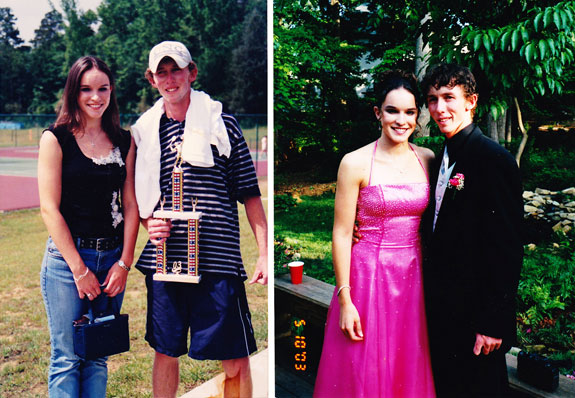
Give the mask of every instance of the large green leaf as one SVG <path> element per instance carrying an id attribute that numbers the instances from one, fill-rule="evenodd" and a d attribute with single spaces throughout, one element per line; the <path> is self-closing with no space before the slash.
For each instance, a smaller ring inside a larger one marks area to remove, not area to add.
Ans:
<path id="1" fill-rule="evenodd" d="M 561 30 L 563 26 L 560 12 L 559 10 L 555 10 L 553 14 L 553 20 L 558 30 Z"/>
<path id="2" fill-rule="evenodd" d="M 510 44 L 511 40 L 512 31 L 508 30 L 502 35 L 500 40 L 501 46 L 502 47 L 500 47 L 502 51 L 506 51 L 508 48 Z"/>
<path id="3" fill-rule="evenodd" d="M 563 90 L 563 86 L 562 82 L 558 81 L 556 83 L 556 90 L 558 95 L 561 95 Z"/>
<path id="4" fill-rule="evenodd" d="M 563 26 L 566 27 L 567 27 L 571 19 L 567 13 L 566 10 L 559 10 L 561 15 L 561 21 Z"/>
<path id="5" fill-rule="evenodd" d="M 479 47 L 480 48 L 482 41 L 482 34 L 477 34 L 474 38 L 474 47 L 473 45 L 474 51 L 478 51 Z"/>
<path id="6" fill-rule="evenodd" d="M 530 63 L 535 59 L 536 55 L 536 51 L 535 44 L 532 42 L 528 44 L 525 49 L 525 58 L 528 64 L 532 64 Z"/>
<path id="7" fill-rule="evenodd" d="M 480 53 L 478 57 L 478 59 L 481 69 L 484 70 L 485 68 L 485 55 L 484 53 Z"/>
<path id="8" fill-rule="evenodd" d="M 487 51 L 491 51 L 491 43 L 490 36 L 486 33 L 482 35 L 483 39 L 483 44 Z"/>
<path id="9" fill-rule="evenodd" d="M 547 44 L 551 52 L 551 55 L 554 56 L 556 55 L 556 49 L 555 42 L 553 39 L 549 38 L 547 40 Z"/>
<path id="10" fill-rule="evenodd" d="M 553 61 L 553 65 L 555 70 L 555 74 L 560 77 L 562 75 L 563 69 L 560 63 L 557 59 L 554 59 Z"/>
<path id="11" fill-rule="evenodd" d="M 539 12 L 534 19 L 534 27 L 536 32 L 539 32 L 539 30 L 541 26 L 541 22 L 543 18 L 544 14 L 543 12 Z"/>
<path id="12" fill-rule="evenodd" d="M 492 52 L 488 52 L 490 53 L 487 53 L 487 58 L 490 65 L 492 65 L 494 62 L 494 54 Z"/>
<path id="13" fill-rule="evenodd" d="M 573 57 L 573 53 L 571 49 L 567 48 L 563 50 L 566 56 L 567 61 L 570 63 L 572 63 L 574 59 Z"/>
<path id="14" fill-rule="evenodd" d="M 536 88 L 539 93 L 539 94 L 543 96 L 545 93 L 545 88 L 543 82 L 540 80 L 538 80 L 536 84 Z"/>
<path id="15" fill-rule="evenodd" d="M 546 29 L 551 22 L 552 22 L 553 16 L 553 10 L 552 8 L 548 8 L 545 10 L 544 17 L 544 26 Z"/>
<path id="16" fill-rule="evenodd" d="M 497 40 L 500 35 L 500 31 L 497 29 L 489 29 L 487 33 L 488 33 L 490 41 L 493 44 L 495 44 Z"/>
<path id="17" fill-rule="evenodd" d="M 464 41 L 468 42 L 472 42 L 475 35 L 475 33 L 472 27 L 468 25 L 464 27 L 461 33 L 461 36 Z"/>
<path id="18" fill-rule="evenodd" d="M 555 90 L 555 80 L 547 76 L 546 80 L 547 82 L 547 84 L 552 94 Z"/>
<path id="19" fill-rule="evenodd" d="M 548 59 L 543 61 L 543 66 L 546 74 L 550 74 L 551 72 L 550 64 L 550 60 Z"/>
<path id="20" fill-rule="evenodd" d="M 542 39 L 539 42 L 540 59 L 544 60 L 547 52 L 547 44 L 546 40 Z"/>
<path id="21" fill-rule="evenodd" d="M 513 31 L 511 39 L 511 50 L 514 51 L 515 51 L 520 43 L 521 38 L 521 34 L 519 29 L 517 29 Z"/>
<path id="22" fill-rule="evenodd" d="M 525 41 L 525 43 L 529 41 L 529 33 L 525 26 L 521 25 L 520 30 L 521 36 L 524 43 Z"/>

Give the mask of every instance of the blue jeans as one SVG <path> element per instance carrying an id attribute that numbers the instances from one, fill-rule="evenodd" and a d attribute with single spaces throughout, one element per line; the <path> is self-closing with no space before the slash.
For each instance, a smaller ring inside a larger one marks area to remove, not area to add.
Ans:
<path id="1" fill-rule="evenodd" d="M 79 319 L 88 312 L 88 302 L 79 298 L 72 272 L 50 237 L 47 242 L 41 272 L 41 287 L 47 315 L 50 332 L 51 352 L 48 387 L 50 397 L 57 398 L 95 398 L 106 398 L 107 373 L 106 357 L 95 360 L 83 360 L 74 354 L 73 333 L 73 321 Z M 97 277 L 99 281 L 103 284 L 109 269 L 121 258 L 121 246 L 113 250 L 107 251 L 97 251 L 93 249 L 77 249 L 85 264 Z M 108 300 L 106 294 L 102 292 L 93 302 L 95 311 L 102 311 L 108 306 Z M 121 308 L 124 292 L 111 299 L 116 301 L 116 308 Z"/>

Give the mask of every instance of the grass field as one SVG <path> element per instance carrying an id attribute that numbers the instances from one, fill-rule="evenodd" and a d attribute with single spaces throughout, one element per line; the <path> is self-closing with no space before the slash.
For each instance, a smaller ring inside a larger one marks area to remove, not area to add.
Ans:
<path id="1" fill-rule="evenodd" d="M 40 138 L 43 128 L 36 127 L 38 128 L 23 129 L 19 130 L 12 130 L 0 129 L 0 147 L 11 147 L 34 146 L 38 146 Z"/>
<path id="2" fill-rule="evenodd" d="M 299 203 L 292 207 L 283 208 L 277 205 L 278 200 L 276 196 L 276 208 L 274 212 L 274 237 L 282 239 L 290 246 L 301 246 L 301 260 L 305 262 L 304 273 L 309 276 L 335 284 L 335 276 L 333 272 L 331 252 L 333 219 L 334 193 L 326 193 L 320 196 L 301 196 Z"/>
<path id="3" fill-rule="evenodd" d="M 47 397 L 47 372 L 50 354 L 49 335 L 43 301 L 41 296 L 39 275 L 47 233 L 38 209 L 0 213 L 0 251 L 2 258 L 0 265 L 0 397 L 9 398 Z M 108 397 L 151 397 L 151 379 L 153 351 L 144 340 L 146 307 L 146 292 L 143 275 L 135 269 L 130 274 L 122 312 L 130 314 L 131 351 L 114 356 L 108 360 L 109 370 Z M 217 361 L 194 361 L 184 356 L 180 361 L 181 381 L 178 396 L 218 374 L 222 369 Z M 246 286 L 259 351 L 267 348 L 267 286 L 251 285 Z M 253 267 L 257 258 L 257 249 L 242 205 L 240 208 L 241 248 L 245 266 L 250 276 L 253 272 Z M 147 238 L 146 230 L 140 230 L 136 254 L 140 252 Z M 263 193 L 267 192 L 267 181 L 259 181 Z M 267 209 L 267 200 L 264 205 Z"/>

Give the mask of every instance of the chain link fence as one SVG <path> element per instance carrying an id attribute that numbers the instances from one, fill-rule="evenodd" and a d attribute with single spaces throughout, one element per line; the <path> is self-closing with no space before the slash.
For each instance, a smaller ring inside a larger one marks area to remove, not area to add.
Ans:
<path id="1" fill-rule="evenodd" d="M 42 131 L 52 124 L 56 120 L 56 115 L 52 114 L 0 114 L 0 148 L 13 147 L 31 147 L 38 146 Z M 244 136 L 249 147 L 255 164 L 258 175 L 267 175 L 267 115 L 263 114 L 239 114 L 235 116 L 243 130 Z M 134 123 L 140 115 L 136 114 L 120 114 L 122 126 L 127 129 Z"/>

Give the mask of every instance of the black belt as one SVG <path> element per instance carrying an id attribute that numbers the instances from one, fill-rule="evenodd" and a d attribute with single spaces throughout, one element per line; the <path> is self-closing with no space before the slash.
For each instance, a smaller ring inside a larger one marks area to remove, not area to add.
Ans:
<path id="1" fill-rule="evenodd" d="M 118 247 L 122 243 L 120 237 L 100 238 L 87 238 L 75 237 L 76 244 L 79 249 L 85 248 L 88 249 L 94 249 L 98 251 L 107 251 L 112 250 Z"/>

